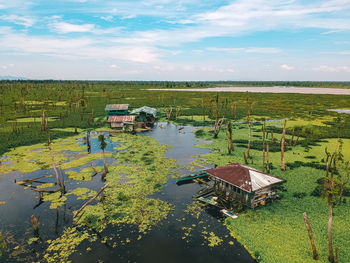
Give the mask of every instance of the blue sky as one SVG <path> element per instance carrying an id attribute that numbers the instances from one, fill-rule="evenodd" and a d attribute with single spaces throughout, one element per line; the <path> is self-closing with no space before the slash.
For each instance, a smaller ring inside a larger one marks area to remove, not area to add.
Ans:
<path id="1" fill-rule="evenodd" d="M 0 0 L 0 76 L 12 75 L 36 79 L 86 79 L 109 80 L 319 80 L 350 81 L 350 0 L 326 0 L 322 1 L 310 0 L 238 0 L 234 1 L 194 0 L 175 1 L 171 0 L 117 0 L 58 0 L 54 1 L 42 0 L 25 1 L 21 0 Z"/>

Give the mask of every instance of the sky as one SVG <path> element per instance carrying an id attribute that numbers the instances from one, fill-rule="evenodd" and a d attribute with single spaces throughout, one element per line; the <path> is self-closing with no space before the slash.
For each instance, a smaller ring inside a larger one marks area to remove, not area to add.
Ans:
<path id="1" fill-rule="evenodd" d="M 114 80 L 161 80 L 180 81 L 241 80 L 338 81 L 350 81 L 350 0 L 238 0 L 232 1 L 222 0 L 52 0 L 0 0 L 0 76 L 17 76 L 33 79 Z"/>

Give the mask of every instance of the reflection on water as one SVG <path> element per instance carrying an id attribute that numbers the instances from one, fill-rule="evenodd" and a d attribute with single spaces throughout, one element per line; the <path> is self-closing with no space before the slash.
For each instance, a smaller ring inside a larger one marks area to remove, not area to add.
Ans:
<path id="1" fill-rule="evenodd" d="M 119 262 L 222 262 L 226 261 L 233 262 L 254 262 L 246 250 L 229 236 L 229 232 L 223 224 L 223 220 L 214 208 L 201 213 L 198 219 L 183 211 L 192 203 L 192 195 L 202 187 L 196 183 L 177 186 L 174 179 L 169 179 L 160 193 L 156 193 L 153 197 L 166 201 L 174 205 L 174 209 L 169 216 L 140 239 L 137 227 L 133 226 L 110 226 L 102 233 L 98 233 L 99 240 L 91 244 L 83 243 L 78 252 L 72 255 L 72 262 Z M 72 196 L 68 196 L 69 206 L 65 205 L 55 210 L 48 209 L 49 203 L 43 203 L 38 206 L 39 199 L 37 194 L 14 183 L 14 179 L 21 180 L 44 175 L 53 175 L 53 170 L 41 170 L 26 174 L 16 173 L 0 176 L 0 200 L 6 200 L 6 206 L 0 206 L 0 231 L 17 241 L 26 242 L 33 234 L 30 218 L 31 214 L 41 215 L 39 232 L 42 240 L 54 239 L 62 233 L 64 227 L 72 224 L 72 211 L 81 206 L 81 200 L 77 200 Z M 207 149 L 193 147 L 194 144 L 202 143 L 196 141 L 192 132 L 194 128 L 186 126 L 179 131 L 179 126 L 162 123 L 155 126 L 154 130 L 141 135 L 152 136 L 162 144 L 174 145 L 166 151 L 166 157 L 176 159 L 180 166 L 185 167 L 192 161 L 195 155 L 207 153 Z M 78 182 L 72 181 L 66 181 L 70 189 L 77 187 L 86 187 L 97 190 L 104 184 L 98 176 L 82 185 Z M 209 247 L 208 242 L 203 236 L 207 236 L 209 232 L 213 232 L 224 241 L 219 246 Z M 91 136 L 91 153 L 100 152 L 99 143 L 96 136 Z M 14 258 L 5 253 L 2 259 L 6 262 L 17 262 L 19 258 Z M 107 151 L 115 151 L 107 135 Z M 103 165 L 103 160 L 96 160 L 94 165 Z M 104 236 L 113 237 L 105 242 L 101 242 Z M 180 168 L 180 173 L 190 173 L 184 168 Z M 40 243 L 33 248 L 41 252 Z M 54 177 L 50 177 L 46 182 L 54 182 Z M 89 253 L 85 253 L 88 246 L 92 249 Z M 117 242 L 117 246 L 113 248 L 113 242 Z M 189 235 L 185 235 L 186 231 L 190 231 Z M 70 169 L 81 169 L 82 167 Z M 29 255 L 33 252 L 27 251 Z"/>

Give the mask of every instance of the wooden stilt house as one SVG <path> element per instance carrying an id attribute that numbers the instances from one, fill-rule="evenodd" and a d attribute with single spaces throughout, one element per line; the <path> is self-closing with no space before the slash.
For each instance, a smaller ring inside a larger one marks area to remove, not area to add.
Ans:
<path id="1" fill-rule="evenodd" d="M 233 163 L 228 165 L 207 170 L 206 171 L 212 181 L 214 181 L 214 189 L 216 194 L 223 197 L 227 200 L 237 201 L 251 208 L 254 208 L 260 205 L 265 205 L 265 201 L 270 201 L 276 198 L 276 189 L 278 185 L 284 182 L 284 180 L 278 178 L 261 172 L 253 168 L 236 163 Z"/>
<path id="2" fill-rule="evenodd" d="M 108 118 L 108 122 L 109 122 L 112 129 L 117 129 L 125 131 L 133 131 L 134 129 L 135 116 L 109 116 Z"/>
<path id="3" fill-rule="evenodd" d="M 107 104 L 105 107 L 105 111 L 107 111 L 107 119 L 111 116 L 124 116 L 128 115 L 129 104 Z"/>
<path id="4" fill-rule="evenodd" d="M 138 114 L 136 117 L 136 121 L 144 126 L 152 127 L 155 121 L 156 113 L 157 115 L 157 111 L 155 108 L 147 107 L 149 106 L 144 106 L 140 108 L 138 108 L 133 110 L 130 114 Z"/>

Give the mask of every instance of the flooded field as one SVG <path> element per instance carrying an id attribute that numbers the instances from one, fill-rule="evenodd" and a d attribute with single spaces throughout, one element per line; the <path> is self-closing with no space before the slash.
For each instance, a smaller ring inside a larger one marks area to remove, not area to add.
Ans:
<path id="1" fill-rule="evenodd" d="M 147 203 L 157 200 L 169 205 L 170 210 L 165 209 L 160 217 L 141 230 L 142 223 L 131 224 L 128 220 L 106 225 L 100 228 L 89 228 L 84 225 L 78 225 L 79 235 L 83 236 L 88 233 L 89 237 L 78 243 L 75 248 L 70 242 L 75 252 L 68 256 L 68 260 L 75 262 L 222 262 L 227 260 L 235 262 L 254 262 L 249 253 L 232 237 L 227 229 L 223 224 L 223 219 L 217 210 L 204 207 L 193 201 L 192 195 L 203 187 L 195 183 L 176 186 L 174 175 L 189 173 L 188 166 L 197 154 L 205 154 L 208 150 L 192 146 L 196 144 L 205 144 L 195 140 L 192 127 L 185 127 L 179 133 L 179 126 L 169 123 L 160 123 L 150 132 L 137 135 L 139 139 L 152 137 L 161 144 L 172 145 L 165 151 L 165 158 L 176 159 L 176 167 L 173 173 L 169 175 L 160 191 L 156 191 L 146 198 L 151 198 Z M 63 196 L 67 200 L 42 201 L 36 192 L 30 190 L 31 186 L 25 187 L 14 182 L 44 176 L 52 176 L 40 179 L 42 182 L 55 184 L 54 170 L 50 169 L 40 169 L 28 172 L 12 171 L 0 175 L 0 200 L 6 203 L 0 206 L 0 229 L 7 243 L 7 249 L 3 251 L 2 262 L 41 261 L 44 254 L 51 255 L 48 246 L 57 238 L 61 237 L 65 228 L 72 226 L 73 212 L 98 191 L 109 179 L 107 174 L 106 181 L 101 176 L 101 172 L 91 175 L 87 172 L 90 167 L 103 167 L 103 161 L 99 142 L 96 134 L 91 136 L 91 153 L 87 154 L 87 148 L 82 134 L 75 139 L 78 149 L 71 147 L 72 151 L 63 151 L 67 159 L 62 164 L 67 192 L 72 194 Z M 130 149 L 125 147 L 123 142 L 119 142 L 117 134 L 112 137 L 106 136 L 106 159 L 112 172 L 119 167 L 120 184 L 127 184 L 129 180 L 134 180 L 128 171 L 123 174 L 126 162 L 121 161 Z M 68 164 L 77 159 L 79 154 L 83 156 L 96 156 L 90 161 L 75 167 Z M 39 234 L 34 233 L 30 218 L 32 214 L 39 218 Z M 46 256 L 47 261 L 52 262 L 59 261 L 64 259 Z M 74 189 L 88 189 L 76 195 Z M 80 174 L 86 174 L 86 178 L 76 177 Z M 71 237 L 75 236 L 76 230 L 72 230 Z M 51 209 L 56 201 L 57 208 Z M 118 165 L 114 162 L 119 158 Z"/>

